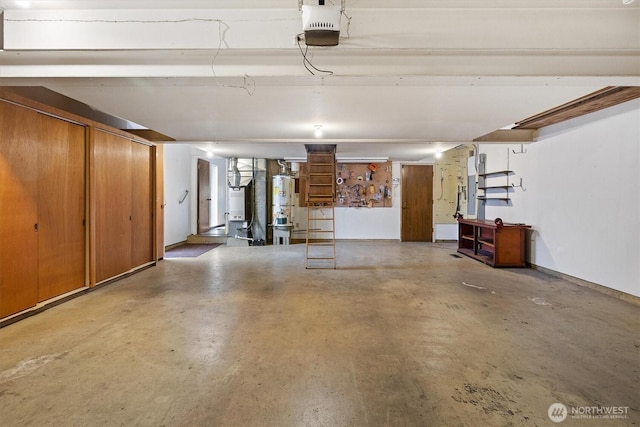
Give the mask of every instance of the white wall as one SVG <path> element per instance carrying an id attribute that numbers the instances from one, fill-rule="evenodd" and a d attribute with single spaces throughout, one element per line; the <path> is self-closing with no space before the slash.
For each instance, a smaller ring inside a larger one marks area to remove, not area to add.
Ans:
<path id="1" fill-rule="evenodd" d="M 396 240 L 400 239 L 400 212 L 398 208 L 399 203 L 394 200 L 393 207 L 387 208 L 335 208 L 336 218 L 336 239 L 387 239 Z"/>
<path id="2" fill-rule="evenodd" d="M 370 239 L 399 240 L 401 236 L 401 185 L 395 186 L 392 181 L 391 185 L 392 191 L 392 206 L 380 208 L 355 208 L 347 207 L 335 208 L 336 218 L 336 239 Z M 392 162 L 392 179 L 401 178 L 401 164 L 398 162 Z"/>
<path id="3" fill-rule="evenodd" d="M 191 170 L 192 148 L 186 145 L 170 144 L 164 144 L 164 182 L 165 200 L 164 215 L 165 245 L 167 246 L 184 241 L 190 233 L 190 219 L 192 215 L 191 198 L 195 196 L 192 186 L 191 177 Z M 189 194 L 182 204 L 179 203 L 188 189 Z"/>
<path id="4" fill-rule="evenodd" d="M 335 213 L 336 239 L 367 240 L 401 240 L 401 207 L 402 203 L 401 180 L 402 162 L 392 162 L 392 179 L 398 181 L 391 183 L 392 191 L 392 206 L 384 208 L 373 208 L 335 207 Z M 306 208 L 301 208 L 296 206 L 294 210 L 294 222 L 296 226 L 294 230 L 294 238 L 303 238 L 307 226 L 306 221 Z M 457 224 L 452 224 L 447 228 L 435 224 L 434 235 L 433 239 L 452 240 L 457 240 Z M 412 161 L 405 164 L 417 164 Z"/>
<path id="5" fill-rule="evenodd" d="M 392 183 L 392 206 L 376 208 L 335 207 L 336 239 L 345 239 L 364 240 L 368 239 L 395 240 L 400 240 L 401 234 L 401 186 Z M 307 211 L 305 207 L 298 207 L 297 194 L 294 198 L 294 228 L 293 238 L 299 239 L 304 237 L 307 226 L 306 219 Z M 400 179 L 401 173 L 401 164 L 397 162 L 392 162 L 392 179 Z"/>
<path id="6" fill-rule="evenodd" d="M 458 224 L 435 224 L 434 229 L 434 238 L 433 236 L 434 241 L 456 241 L 458 238 Z M 462 212 L 463 214 L 466 212 Z"/>
<path id="7" fill-rule="evenodd" d="M 486 219 L 500 217 L 506 222 L 523 222 L 534 226 L 527 260 L 533 264 L 640 297 L 640 178 L 640 99 L 620 105 L 542 129 L 538 142 L 524 146 L 526 154 L 516 154 L 508 150 L 520 151 L 521 146 L 482 145 L 479 151 L 487 154 L 487 171 L 501 170 L 507 167 L 515 172 L 509 182 L 518 185 L 522 177 L 524 190 L 517 187 L 512 194 L 512 205 L 497 204 L 486 207 Z"/>
<path id="8" fill-rule="evenodd" d="M 197 158 L 205 159 L 213 165 L 212 172 L 217 170 L 217 176 L 211 178 L 212 184 L 217 182 L 217 188 L 212 187 L 212 196 L 213 202 L 211 224 L 215 225 L 225 223 L 224 214 L 226 210 L 226 160 L 219 158 L 207 158 L 205 153 L 188 145 L 174 144 L 164 144 L 164 173 L 165 201 L 166 205 L 164 209 L 165 233 L 164 237 L 166 246 L 185 241 L 188 235 L 197 233 Z M 182 204 L 178 203 L 185 195 L 185 189 L 190 192 Z"/>

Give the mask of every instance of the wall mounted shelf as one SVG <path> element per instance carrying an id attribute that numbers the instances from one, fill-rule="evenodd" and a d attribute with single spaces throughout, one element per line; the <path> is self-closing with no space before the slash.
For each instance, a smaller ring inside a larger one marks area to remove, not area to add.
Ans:
<path id="1" fill-rule="evenodd" d="M 509 191 L 512 187 L 508 181 L 508 177 L 515 173 L 510 170 L 500 170 L 502 171 L 497 171 L 478 174 L 479 178 L 478 185 L 478 190 L 483 190 L 485 194 L 477 196 L 477 199 L 484 202 L 491 201 L 497 201 L 504 202 L 508 204 L 510 200 Z M 507 183 L 504 185 L 487 185 L 487 179 L 502 177 L 503 176 L 507 177 Z M 495 194 L 498 196 L 494 197 L 490 197 L 489 194 Z M 498 197 L 504 195 L 503 197 Z"/>
<path id="2" fill-rule="evenodd" d="M 508 176 L 514 174 L 514 172 L 510 170 L 504 170 L 502 171 L 498 171 L 483 173 L 478 175 L 478 176 L 487 178 L 491 177 L 495 177 L 503 175 Z"/>

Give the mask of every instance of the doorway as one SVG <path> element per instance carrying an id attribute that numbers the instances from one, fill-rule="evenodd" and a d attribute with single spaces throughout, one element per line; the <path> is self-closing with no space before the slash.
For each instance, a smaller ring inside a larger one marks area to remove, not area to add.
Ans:
<path id="1" fill-rule="evenodd" d="M 210 163 L 207 161 L 202 159 L 198 159 L 197 170 L 197 190 L 198 198 L 197 203 L 198 207 L 197 212 L 197 230 L 198 234 L 206 233 L 211 227 L 210 221 L 211 215 L 211 195 L 210 172 Z"/>
<path id="2" fill-rule="evenodd" d="M 433 239 L 433 165 L 402 165 L 402 198 L 401 231 L 401 241 L 416 241 L 431 242 Z"/>

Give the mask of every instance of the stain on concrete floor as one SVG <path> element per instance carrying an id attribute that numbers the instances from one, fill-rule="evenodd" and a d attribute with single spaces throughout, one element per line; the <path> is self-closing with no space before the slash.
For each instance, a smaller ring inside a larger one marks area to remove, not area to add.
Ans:
<path id="1" fill-rule="evenodd" d="M 377 242 L 373 252 L 371 242 L 342 242 L 338 244 L 338 270 L 304 270 L 304 246 L 221 247 L 197 258 L 162 261 L 159 265 L 0 330 L 0 412 L 3 426 L 44 425 L 307 426 L 405 426 L 552 425 L 546 411 L 554 401 L 571 406 L 592 405 L 629 407 L 627 419 L 587 421 L 568 418 L 562 426 L 598 426 L 640 425 L 638 390 L 640 383 L 640 309 L 636 306 L 533 270 L 494 269 L 473 260 L 452 258 L 453 245 Z M 539 305 L 529 298 L 542 298 L 553 305 Z"/>

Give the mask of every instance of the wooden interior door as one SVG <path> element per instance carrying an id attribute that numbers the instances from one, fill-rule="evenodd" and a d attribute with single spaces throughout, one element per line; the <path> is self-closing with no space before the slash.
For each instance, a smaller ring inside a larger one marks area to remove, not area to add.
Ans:
<path id="1" fill-rule="evenodd" d="M 132 199 L 132 220 L 131 224 L 132 228 L 132 267 L 139 266 L 149 262 L 153 261 L 153 208 L 154 204 L 153 195 L 153 177 L 152 173 L 153 153 L 152 147 L 141 143 L 131 142 L 132 154 L 132 179 L 131 183 L 132 187 L 131 193 Z"/>
<path id="2" fill-rule="evenodd" d="M 40 114 L 40 121 L 32 125 L 40 129 L 38 193 L 38 223 L 39 301 L 43 301 L 81 287 L 85 284 L 85 128 L 86 127 Z"/>
<path id="3" fill-rule="evenodd" d="M 95 257 L 96 283 L 130 270 L 133 266 L 131 261 L 132 241 L 132 183 L 132 144 L 130 140 L 101 130 L 96 130 L 94 144 L 95 205 Z"/>
<path id="4" fill-rule="evenodd" d="M 430 242 L 433 238 L 433 165 L 402 165 L 402 188 L 401 241 L 423 241 Z"/>
<path id="5" fill-rule="evenodd" d="M 210 227 L 210 207 L 211 199 L 210 176 L 210 163 L 207 161 L 202 159 L 198 159 L 197 171 L 198 191 L 198 208 L 197 223 L 198 233 L 204 233 L 208 231 Z"/>
<path id="6" fill-rule="evenodd" d="M 38 120 L 38 113 L 30 110 L 0 101 L 0 318 L 16 313 L 36 305 L 38 298 L 38 235 L 37 231 L 38 179 L 38 128 L 29 124 Z"/>

